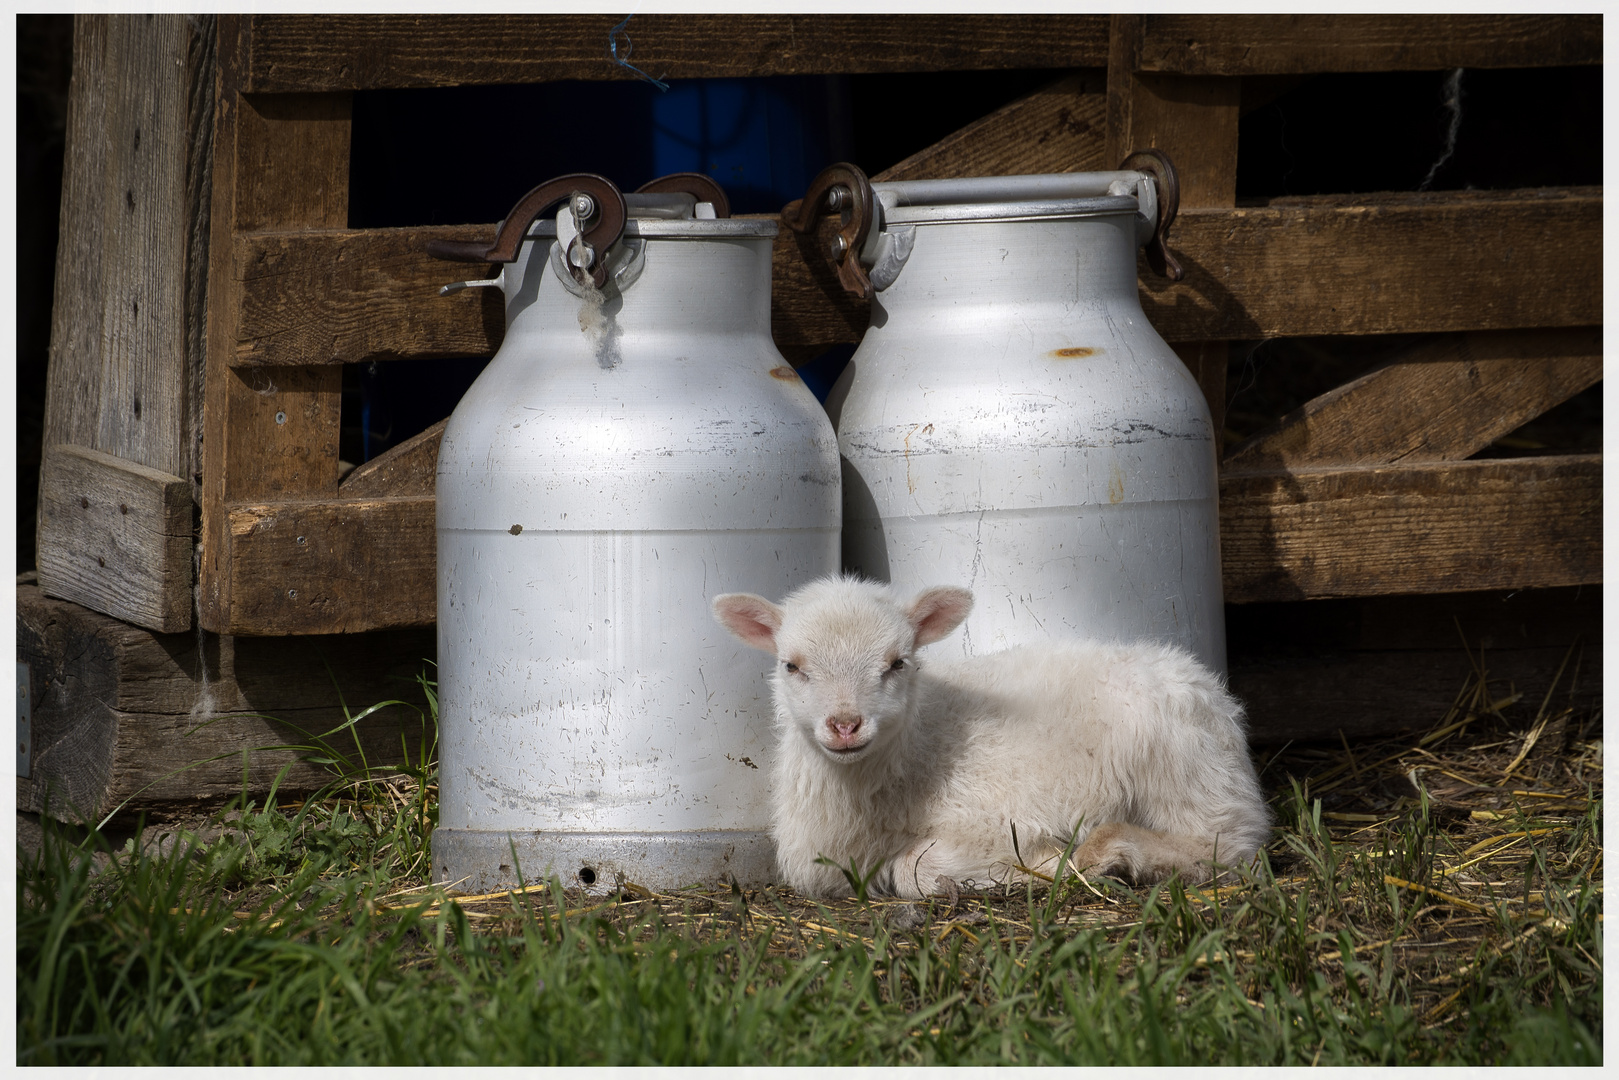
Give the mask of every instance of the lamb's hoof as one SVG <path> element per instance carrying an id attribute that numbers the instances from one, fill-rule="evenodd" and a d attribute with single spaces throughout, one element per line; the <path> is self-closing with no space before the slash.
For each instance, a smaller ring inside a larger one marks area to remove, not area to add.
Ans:
<path id="1" fill-rule="evenodd" d="M 949 905 L 946 915 L 954 911 L 959 903 L 961 892 L 960 885 L 953 879 L 944 875 L 938 875 L 935 879 L 933 889 L 935 894 L 947 898 Z"/>
<path id="2" fill-rule="evenodd" d="M 907 903 L 896 907 L 890 910 L 887 916 L 887 925 L 891 930 L 908 931 L 921 928 L 926 922 L 926 914 L 921 908 L 914 904 Z"/>

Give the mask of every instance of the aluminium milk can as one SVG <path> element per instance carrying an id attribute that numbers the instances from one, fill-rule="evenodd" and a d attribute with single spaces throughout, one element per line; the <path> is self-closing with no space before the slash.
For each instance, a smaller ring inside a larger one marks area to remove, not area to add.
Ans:
<path id="1" fill-rule="evenodd" d="M 605 890 L 622 878 L 654 889 L 721 879 L 760 884 L 773 878 L 767 786 L 773 749 L 771 692 L 755 658 L 713 621 L 708 602 L 721 592 L 748 591 L 776 597 L 838 568 L 841 497 L 835 435 L 823 409 L 774 347 L 769 331 L 773 221 L 729 219 L 723 192 L 706 177 L 681 174 L 625 196 L 602 177 L 578 173 L 537 187 L 507 218 L 494 245 L 436 242 L 436 256 L 505 263 L 498 277 L 475 283 L 504 292 L 507 329 L 503 345 L 447 421 L 437 464 L 438 668 L 441 720 L 440 819 L 433 841 L 434 873 L 467 891 L 555 874 L 567 884 Z"/>
<path id="2" fill-rule="evenodd" d="M 1223 673 L 1225 649 L 1218 535 L 1216 449 L 1209 411 L 1197 382 L 1145 319 L 1137 291 L 1137 249 L 1150 240 L 1148 259 L 1161 273 L 1180 276 L 1161 244 L 1176 201 L 1173 168 L 1158 151 L 1133 155 L 1118 172 L 869 184 L 855 166 L 832 166 L 782 216 L 801 233 L 830 211 L 840 215 L 830 251 L 846 288 L 871 299 L 871 325 L 828 399 L 845 468 L 844 567 L 909 590 L 945 583 L 972 588 L 977 603 L 954 645 L 967 657 L 1052 637 L 1156 639 L 1181 645 Z"/>

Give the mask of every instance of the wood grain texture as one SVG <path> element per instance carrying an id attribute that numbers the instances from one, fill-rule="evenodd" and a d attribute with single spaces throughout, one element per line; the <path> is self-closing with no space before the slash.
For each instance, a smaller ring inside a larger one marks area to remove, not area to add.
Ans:
<path id="1" fill-rule="evenodd" d="M 447 283 L 492 274 L 495 268 L 433 259 L 424 252 L 428 237 L 419 229 L 381 229 L 362 231 L 251 233 L 238 238 L 235 251 L 236 278 L 242 299 L 232 364 L 338 363 L 403 356 L 491 356 L 504 336 L 504 300 L 498 288 L 469 289 L 441 297 L 438 290 Z M 491 225 L 432 230 L 434 236 L 461 241 L 492 238 L 496 229 Z"/>
<path id="2" fill-rule="evenodd" d="M 77 16 L 74 26 L 74 55 L 43 442 L 101 451 L 120 464 L 100 474 L 117 482 L 143 466 L 155 475 L 186 480 L 184 521 L 176 527 L 167 504 L 125 530 L 87 529 L 74 515 L 47 512 L 43 496 L 35 546 L 50 587 L 145 625 L 173 629 L 190 624 L 191 559 L 173 557 L 177 546 L 189 547 L 197 456 L 199 342 L 187 307 L 206 264 L 198 239 L 206 227 L 205 183 L 212 127 L 197 111 L 198 83 L 207 80 L 211 104 L 211 66 L 192 20 L 180 15 Z M 42 494 L 63 477 L 42 472 Z M 76 484 L 90 480 L 76 459 Z M 65 466 L 60 454 L 45 470 Z"/>
<path id="3" fill-rule="evenodd" d="M 1139 69 L 1195 75 L 1242 76 L 1303 73 L 1562 66 L 1602 63 L 1602 18 L 1594 14 L 1443 15 L 1439 14 L 1221 15 L 1145 15 Z"/>
<path id="4" fill-rule="evenodd" d="M 804 15 L 748 14 L 681 15 L 637 14 L 626 29 L 634 45 L 629 62 L 658 79 L 814 74 L 1084 67 L 1103 66 L 1106 53 L 1106 17 L 1090 15 Z M 456 15 L 263 15 L 251 17 L 249 54 L 242 85 L 249 92 L 292 92 L 638 78 L 609 58 L 609 34 L 623 15 Z M 620 57 L 632 46 L 619 39 Z"/>
<path id="5" fill-rule="evenodd" d="M 1437 593 L 1498 588 L 1531 588 L 1594 583 L 1602 581 L 1602 455 L 1571 456 L 1222 474 L 1220 485 L 1221 555 L 1226 600 L 1230 603 L 1403 593 Z"/>
<path id="6" fill-rule="evenodd" d="M 1545 331 L 1516 331 L 1447 335 L 1415 345 L 1393 361 L 1311 401 L 1232 451 L 1223 464 L 1231 471 L 1254 471 L 1317 464 L 1383 464 L 1464 459 L 1602 379 L 1602 329 L 1596 327 Z"/>
<path id="7" fill-rule="evenodd" d="M 237 237 L 247 231 L 270 229 L 329 229 L 346 225 L 350 137 L 350 94 L 292 94 L 255 97 L 241 92 L 251 52 L 250 19 L 234 15 L 218 17 L 219 73 L 210 227 L 202 501 L 202 550 L 198 586 L 201 625 L 218 632 L 229 628 L 232 584 L 228 502 L 333 494 L 338 479 L 337 446 L 341 409 L 341 369 L 311 367 L 240 371 L 232 368 L 243 305 L 243 290 L 236 273 Z M 297 351 L 286 363 L 307 364 L 310 358 Z"/>
<path id="8" fill-rule="evenodd" d="M 303 732 L 325 733 L 344 720 L 339 694 L 356 710 L 387 700 L 409 701 L 415 708 L 388 706 L 355 725 L 363 748 L 373 765 L 401 761 L 401 734 L 413 745 L 421 740 L 426 703 L 415 680 L 435 651 L 432 630 L 305 638 L 259 639 L 147 632 L 24 585 L 17 588 L 18 657 L 31 665 L 35 753 L 32 780 L 18 780 L 17 809 L 50 814 L 76 821 L 75 808 L 92 821 L 128 801 L 124 812 L 240 794 L 246 750 L 249 795 L 263 795 L 283 766 L 297 758 L 292 752 L 252 749 L 304 741 Z M 322 766 L 295 763 L 279 790 L 289 794 L 314 790 L 332 778 Z"/>
<path id="9" fill-rule="evenodd" d="M 190 474 L 184 308 L 188 242 L 186 206 L 188 151 L 185 20 L 181 15 L 156 16 L 79 16 L 76 23 L 46 417 L 45 441 L 89 447 L 172 474 Z"/>
<path id="10" fill-rule="evenodd" d="M 1420 333 L 1544 326 L 1589 326 L 1601 321 L 1601 250 L 1591 245 L 1570 245 L 1567 237 L 1601 229 L 1600 188 L 1541 191 L 1364 196 L 1350 201 L 1184 211 L 1171 232 L 1171 248 L 1187 269 L 1186 281 L 1173 285 L 1141 269 L 1142 304 L 1157 331 L 1172 343 L 1320 334 Z M 244 236 L 240 266 L 299 267 L 299 273 L 272 271 L 242 281 L 243 337 L 229 348 L 236 364 L 356 363 L 372 359 L 492 355 L 505 330 L 490 289 L 439 298 L 435 289 L 467 270 L 422 254 L 429 238 L 493 234 L 492 226 L 395 230 L 290 232 Z M 772 331 L 779 348 L 858 342 L 866 329 L 870 309 L 847 295 L 813 244 L 784 229 L 774 248 Z"/>
<path id="11" fill-rule="evenodd" d="M 1170 247 L 1187 272 L 1184 282 L 1170 283 L 1141 270 L 1142 305 L 1153 326 L 1169 341 L 1333 334 L 1405 333 L 1595 325 L 1601 323 L 1601 246 L 1577 239 L 1601 234 L 1602 196 L 1600 187 L 1422 195 L 1392 193 L 1273 201 L 1270 205 L 1220 210 L 1184 209 L 1172 228 Z"/>
<path id="12" fill-rule="evenodd" d="M 38 551 L 39 586 L 48 595 L 69 600 L 151 630 L 168 633 L 186 630 L 192 625 L 192 563 L 193 507 L 189 480 L 87 448 L 59 444 L 44 449 L 40 498 L 41 535 L 52 539 Z"/>
<path id="13" fill-rule="evenodd" d="M 1105 161 L 1106 72 L 1100 68 L 1074 74 L 989 114 L 873 177 L 888 181 L 928 178 L 945 178 L 1109 170 L 1119 163 Z"/>
<path id="14" fill-rule="evenodd" d="M 436 489 L 436 463 L 443 434 L 448 422 L 447 418 L 352 470 L 339 484 L 339 496 L 343 498 L 434 497 Z"/>
<path id="15" fill-rule="evenodd" d="M 436 620 L 436 545 L 434 500 L 431 496 L 232 505 L 229 509 L 232 604 L 228 613 L 229 633 L 275 635 L 360 632 L 380 628 L 429 625 Z"/>

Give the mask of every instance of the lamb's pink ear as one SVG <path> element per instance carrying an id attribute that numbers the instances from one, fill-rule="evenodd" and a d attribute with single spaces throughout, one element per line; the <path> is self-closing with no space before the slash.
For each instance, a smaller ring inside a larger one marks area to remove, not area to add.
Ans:
<path id="1" fill-rule="evenodd" d="M 756 595 L 743 593 L 717 595 L 712 602 L 712 610 L 717 620 L 745 644 L 774 654 L 776 650 L 775 635 L 782 623 L 783 612 L 781 608 Z"/>
<path id="2" fill-rule="evenodd" d="M 940 586 L 926 589 L 914 599 L 908 612 L 908 618 L 916 633 L 915 645 L 920 646 L 940 640 L 957 628 L 967 617 L 973 605 L 972 593 L 966 589 L 949 586 Z"/>

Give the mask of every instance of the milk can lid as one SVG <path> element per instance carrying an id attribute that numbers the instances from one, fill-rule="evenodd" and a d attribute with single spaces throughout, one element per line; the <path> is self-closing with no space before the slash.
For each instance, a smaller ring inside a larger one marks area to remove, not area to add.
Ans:
<path id="1" fill-rule="evenodd" d="M 622 233 L 623 237 L 684 238 L 697 239 L 712 238 L 775 237 L 779 227 L 776 217 L 754 219 L 746 218 L 716 217 L 713 204 L 698 201 L 690 194 L 674 193 L 660 194 L 624 193 L 623 197 L 628 214 Z M 529 239 L 554 238 L 558 235 L 555 218 L 538 218 L 524 236 Z"/>
<path id="2" fill-rule="evenodd" d="M 1141 209 L 1137 193 L 1140 172 L 1116 171 L 881 182 L 874 182 L 871 187 L 882 208 L 883 219 L 892 224 L 913 224 L 930 222 L 1066 218 L 1133 213 Z"/>

